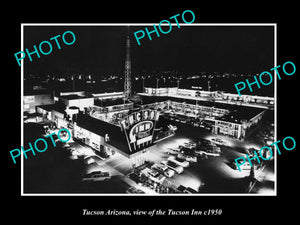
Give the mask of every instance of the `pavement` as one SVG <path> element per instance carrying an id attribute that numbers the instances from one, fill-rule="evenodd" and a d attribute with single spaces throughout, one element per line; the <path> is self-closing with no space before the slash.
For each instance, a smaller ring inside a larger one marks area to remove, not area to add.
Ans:
<path id="1" fill-rule="evenodd" d="M 195 163 L 190 163 L 189 167 L 184 169 L 183 174 L 176 174 L 171 178 L 167 178 L 165 183 L 169 186 L 176 187 L 183 185 L 200 191 L 200 193 L 244 193 L 249 187 L 249 182 L 247 179 L 251 171 L 241 171 L 235 170 L 230 167 L 230 162 L 236 158 L 245 155 L 245 149 L 251 146 L 259 148 L 263 146 L 262 140 L 255 138 L 250 138 L 245 141 L 234 140 L 230 138 L 219 135 L 214 135 L 204 130 L 186 125 L 187 124 L 176 124 L 178 129 L 175 135 L 156 144 L 148 149 L 148 160 L 157 163 L 167 159 L 170 155 L 168 153 L 171 148 L 178 148 L 178 146 L 190 141 L 197 142 L 202 139 L 210 140 L 216 137 L 220 138 L 225 141 L 226 146 L 221 146 L 222 153 L 220 157 L 210 157 L 207 159 L 199 160 Z M 77 150 L 82 157 L 91 158 L 92 162 L 89 164 L 77 165 L 75 173 L 81 170 L 81 175 L 95 171 L 104 171 L 109 172 L 111 176 L 116 178 L 110 183 L 103 184 L 105 191 L 120 191 L 125 194 L 127 188 L 131 186 L 142 190 L 148 194 L 156 194 L 153 190 L 138 185 L 126 176 L 132 172 L 132 166 L 130 160 L 121 154 L 117 153 L 106 159 L 102 159 L 95 154 L 92 148 L 83 145 L 70 139 L 69 145 Z M 268 165 L 257 171 L 257 182 L 253 183 L 248 192 L 255 193 L 274 193 L 274 165 L 274 161 L 270 161 Z M 95 182 L 95 184 L 90 184 L 84 187 L 84 192 L 90 192 L 102 193 L 101 182 Z M 78 177 L 78 174 L 71 174 L 73 170 L 70 168 L 68 177 Z M 76 164 L 80 163 L 76 158 L 70 159 Z M 63 169 L 64 163 L 60 167 L 56 168 L 56 172 Z M 57 186 L 64 184 L 56 184 L 54 179 L 52 185 Z M 121 188 L 115 190 L 112 186 L 120 186 Z M 47 190 L 51 191 L 51 186 L 48 185 Z M 68 185 L 63 189 L 68 191 Z M 79 186 L 76 192 L 81 192 Z M 77 180 L 74 184 L 78 185 Z M 52 173 L 48 167 L 49 173 Z M 45 156 L 45 160 L 49 159 Z"/>
<path id="2" fill-rule="evenodd" d="M 238 141 L 233 141 L 229 138 L 229 146 L 221 146 L 223 153 L 220 157 L 212 157 L 207 160 L 200 160 L 199 162 L 193 163 L 187 168 L 185 168 L 183 174 L 176 174 L 171 178 L 167 178 L 165 183 L 169 186 L 176 187 L 182 185 L 193 188 L 195 190 L 202 190 L 200 187 L 204 184 L 204 193 L 210 193 L 210 189 L 214 193 L 229 193 L 234 190 L 238 193 L 244 193 L 248 185 L 244 181 L 239 184 L 238 180 L 242 180 L 250 174 L 250 171 L 244 171 L 240 172 L 231 168 L 229 165 L 229 161 L 244 154 L 242 150 L 249 143 L 245 143 Z M 142 190 L 148 194 L 155 194 L 155 192 L 148 188 L 138 185 L 130 179 L 125 176 L 132 172 L 132 167 L 130 161 L 122 155 L 117 153 L 108 159 L 102 160 L 88 147 L 85 147 L 75 142 L 70 144 L 71 146 L 78 148 L 85 152 L 84 154 L 89 157 L 92 157 L 96 163 L 96 165 L 85 172 L 91 172 L 96 170 L 107 171 L 113 176 L 115 175 L 119 175 L 121 179 L 129 185 Z M 160 142 L 148 149 L 148 160 L 157 163 L 167 159 L 169 156 L 168 152 L 170 148 L 176 148 L 180 145 L 182 145 L 186 142 L 195 140 L 184 136 L 180 134 L 176 134 L 175 136 Z M 200 138 L 204 138 L 208 139 L 212 136 L 204 136 Z M 236 151 L 237 146 L 241 149 L 240 151 Z"/>

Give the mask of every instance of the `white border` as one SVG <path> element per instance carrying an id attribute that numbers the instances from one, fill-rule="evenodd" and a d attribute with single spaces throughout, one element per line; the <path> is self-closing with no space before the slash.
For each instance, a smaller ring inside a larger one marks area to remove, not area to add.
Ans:
<path id="1" fill-rule="evenodd" d="M 23 171 L 24 155 L 21 159 L 21 196 L 147 196 L 184 196 L 188 197 L 203 196 L 277 196 L 277 152 L 276 153 L 274 158 L 275 166 L 274 170 L 275 180 L 275 187 L 274 194 L 267 194 L 241 193 L 237 194 L 231 193 L 223 193 L 207 194 L 203 193 L 195 194 L 114 194 L 82 193 L 79 194 L 71 193 L 24 193 L 24 184 Z M 149 26 L 158 25 L 158 23 L 21 23 L 21 51 L 24 51 L 24 26 Z M 201 23 L 181 24 L 180 22 L 180 26 L 274 26 L 274 67 L 277 66 L 277 23 Z M 23 141 L 24 130 L 23 121 L 23 99 L 24 89 L 23 85 L 24 81 L 24 64 L 21 60 L 21 146 L 24 146 Z M 274 99 L 275 103 L 274 112 L 275 135 L 274 137 L 277 141 L 277 76 L 275 76 L 275 70 L 274 72 L 275 81 L 274 84 Z M 172 26 L 178 25 L 175 23 L 171 23 Z M 160 24 L 163 26 L 167 26 L 169 24 Z"/>

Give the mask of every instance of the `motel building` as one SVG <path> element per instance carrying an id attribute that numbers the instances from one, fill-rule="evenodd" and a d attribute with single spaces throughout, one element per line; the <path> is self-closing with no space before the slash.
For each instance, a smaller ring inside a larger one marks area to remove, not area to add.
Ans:
<path id="1" fill-rule="evenodd" d="M 221 134 L 236 139 L 242 140 L 247 136 L 247 132 L 254 128 L 262 118 L 266 110 L 265 108 L 250 107 L 239 105 L 234 105 L 215 102 L 203 101 L 189 97 L 196 93 L 189 90 L 178 90 L 177 88 L 161 89 L 158 97 L 156 89 L 147 89 L 147 95 L 140 94 L 143 103 L 136 104 L 123 98 L 123 94 L 119 92 L 113 93 L 90 94 L 83 92 L 70 92 L 60 93 L 60 97 L 55 97 L 55 104 L 36 106 L 36 111 L 49 120 L 54 121 L 58 127 L 65 127 L 69 128 L 75 121 L 78 127 L 75 128 L 78 139 L 82 139 L 84 143 L 97 150 L 113 149 L 115 145 L 109 146 L 109 143 L 103 141 L 106 134 L 105 130 L 113 129 L 119 135 L 125 135 L 120 131 L 122 127 L 120 122 L 127 118 L 129 114 L 138 108 L 140 110 L 155 110 L 165 117 L 171 119 L 178 117 L 183 118 L 182 121 L 196 121 L 201 123 L 201 127 L 211 131 L 214 134 Z M 120 152 L 128 156 L 135 155 L 135 147 L 131 146 L 130 149 L 126 149 Z M 86 121 L 82 121 L 78 118 L 79 112 L 83 113 L 89 117 Z M 94 141 L 93 135 L 99 135 L 103 138 L 95 138 L 99 141 Z M 112 138 L 114 132 L 108 132 L 107 134 Z M 142 146 L 138 140 L 138 149 Z M 82 135 L 87 136 L 85 139 L 80 138 Z M 85 127 L 85 123 L 91 126 Z M 83 131 L 87 129 L 90 133 Z M 128 147 L 128 144 L 122 144 Z M 156 94 L 152 95 L 153 91 Z"/>
<path id="2" fill-rule="evenodd" d="M 87 108 L 86 110 L 88 114 L 92 117 L 96 118 L 109 123 L 113 123 L 117 125 L 119 124 L 119 120 L 124 117 L 128 115 L 133 109 L 134 107 L 134 103 L 123 99 L 119 98 L 117 99 L 113 99 L 105 100 L 107 99 L 101 100 L 95 100 L 93 105 Z"/>
<path id="3" fill-rule="evenodd" d="M 235 139 L 244 139 L 247 135 L 247 131 L 254 128 L 262 118 L 266 110 L 262 108 L 249 107 L 236 105 L 232 106 L 227 104 L 215 103 L 204 101 L 199 101 L 192 99 L 158 96 L 142 96 L 143 102 L 139 105 L 136 106 L 142 110 L 150 109 L 157 110 L 163 115 L 169 119 L 179 116 L 188 120 L 201 121 L 202 127 L 203 127 L 209 130 L 214 134 L 219 134 L 231 137 Z M 58 127 L 68 127 L 68 121 L 66 117 L 75 119 L 80 111 L 97 120 L 116 126 L 120 126 L 120 121 L 128 116 L 129 113 L 133 111 L 134 107 L 134 102 L 125 101 L 121 98 L 117 98 L 112 100 L 98 98 L 93 100 L 80 96 L 77 100 L 75 94 L 70 93 L 70 96 L 62 96 L 63 101 L 58 101 L 64 104 L 44 105 L 38 106 L 37 111 L 45 115 L 51 120 L 57 123 Z"/>
<path id="4" fill-rule="evenodd" d="M 140 93 L 141 95 L 152 96 L 164 96 L 180 98 L 187 99 L 199 99 L 213 100 L 217 102 L 221 102 L 229 104 L 241 104 L 252 105 L 256 107 L 269 108 L 271 109 L 274 108 L 274 97 L 263 96 L 249 95 L 244 95 L 240 96 L 237 94 L 228 93 L 217 91 L 209 91 L 189 89 L 181 89 L 177 87 L 163 88 L 158 88 L 144 87 L 144 93 Z"/>
<path id="5" fill-rule="evenodd" d="M 83 92 L 79 92 L 61 93 L 60 96 L 55 98 L 55 104 L 37 106 L 35 110 L 49 120 L 54 121 L 60 129 L 60 127 L 73 128 L 73 137 L 78 141 L 92 148 L 96 153 L 113 151 L 117 152 L 131 160 L 133 165 L 142 165 L 147 158 L 147 148 L 154 144 L 158 136 L 154 131 L 158 121 L 164 119 L 158 117 L 162 114 L 165 119 L 169 120 L 173 117 L 179 117 L 185 120 L 200 121 L 202 126 L 214 134 L 218 134 L 241 140 L 245 138 L 249 130 L 254 129 L 263 116 L 266 110 L 263 108 L 259 108 L 210 102 L 197 100 L 186 97 L 189 92 L 185 90 L 185 97 L 174 97 L 173 91 L 171 96 L 147 96 L 142 95 L 142 103 L 134 105 L 134 103 L 124 99 L 121 93 L 88 94 Z"/>
<path id="6" fill-rule="evenodd" d="M 155 110 L 146 109 L 148 110 L 141 110 L 128 115 L 119 121 L 119 125 L 109 123 L 92 117 L 86 114 L 78 114 L 76 121 L 73 128 L 73 138 L 77 141 L 89 146 L 94 149 L 95 153 L 102 151 L 116 151 L 130 160 L 133 166 L 138 166 L 143 164 L 147 159 L 148 147 L 154 145 L 154 140 L 156 123 L 159 119 L 159 112 Z"/>
<path id="7" fill-rule="evenodd" d="M 266 108 L 246 107 L 248 106 L 226 104 L 222 103 L 203 101 L 187 98 L 168 96 L 142 96 L 143 104 L 139 106 L 143 109 L 147 108 L 159 110 L 165 117 L 186 123 L 189 121 L 192 127 L 196 123 L 200 124 L 201 127 L 211 131 L 214 134 L 218 134 L 230 137 L 236 139 L 243 140 L 251 131 L 255 129 L 263 117 L 266 111 Z"/>
<path id="8" fill-rule="evenodd" d="M 40 105 L 36 107 L 36 111 L 46 120 L 54 121 L 59 128 L 64 127 L 72 130 L 74 140 L 90 147 L 99 155 L 104 152 L 109 152 L 114 151 L 119 153 L 129 159 L 132 165 L 138 166 L 143 164 L 147 160 L 148 148 L 153 145 L 162 138 L 166 138 L 174 134 L 164 123 L 159 123 L 159 111 L 147 107 L 134 109 L 134 103 L 124 99 L 122 93 L 112 93 L 90 94 L 82 92 L 66 92 L 59 95 L 61 96 L 55 97 L 55 103 L 47 105 Z M 158 122 L 161 129 L 154 131 Z"/>

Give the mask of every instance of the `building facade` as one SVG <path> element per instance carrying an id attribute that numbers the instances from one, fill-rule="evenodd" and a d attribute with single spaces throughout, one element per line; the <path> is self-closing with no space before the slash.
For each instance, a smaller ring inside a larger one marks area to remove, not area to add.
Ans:
<path id="1" fill-rule="evenodd" d="M 79 115 L 74 124 L 73 131 L 74 129 L 74 138 L 83 143 L 93 148 L 95 152 L 108 151 L 115 151 L 128 158 L 131 160 L 132 165 L 137 166 L 143 164 L 147 158 L 147 148 L 153 145 L 155 125 L 159 118 L 159 112 L 154 110 L 144 109 L 146 110 L 141 110 L 128 115 L 119 121 L 119 125 L 112 124 L 92 117 L 88 115 L 84 114 Z"/>
<path id="2" fill-rule="evenodd" d="M 84 97 L 76 95 L 67 95 L 59 97 L 59 101 L 63 103 L 66 107 L 78 107 L 80 111 L 84 111 L 85 109 L 86 108 L 94 105 L 94 98 L 92 97 Z"/>
<path id="3" fill-rule="evenodd" d="M 26 112 L 31 113 L 35 113 L 36 111 L 36 106 L 43 105 L 53 104 L 54 102 L 53 97 L 52 99 L 51 94 L 47 93 L 42 94 L 36 93 L 28 93 L 23 96 L 23 111 Z"/>
<path id="4" fill-rule="evenodd" d="M 237 94 L 228 93 L 217 91 L 208 91 L 188 89 L 180 89 L 176 87 L 168 88 L 157 88 L 145 87 L 144 94 L 152 96 L 164 96 L 180 98 L 193 99 L 209 99 L 217 102 L 221 102 L 229 104 L 252 104 L 258 107 L 273 108 L 275 102 L 273 97 L 264 96 L 248 95 L 244 95 L 240 96 Z"/>

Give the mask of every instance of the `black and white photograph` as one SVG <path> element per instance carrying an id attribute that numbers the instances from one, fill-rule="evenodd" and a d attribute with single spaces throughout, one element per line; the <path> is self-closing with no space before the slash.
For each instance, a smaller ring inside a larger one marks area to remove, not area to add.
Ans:
<path id="1" fill-rule="evenodd" d="M 227 224 L 231 223 L 254 224 L 269 224 L 282 220 L 296 221 L 298 208 L 292 205 L 299 198 L 297 180 L 299 159 L 296 141 L 298 132 L 297 88 L 297 5 L 289 2 L 263 4 L 254 2 L 205 2 L 192 7 L 182 3 L 158 4 L 152 2 L 126 3 L 113 2 L 113 7 L 108 6 L 107 2 L 62 2 L 58 4 L 54 2 L 30 2 L 7 4 L 3 9 L 2 48 L 3 64 L 2 83 L 2 148 L 4 169 L 2 175 L 4 220 L 13 223 L 19 217 L 23 223 L 34 224 L 44 222 L 62 224 L 88 223 L 99 224 Z"/>
<path id="2" fill-rule="evenodd" d="M 276 195 L 274 148 L 259 150 L 264 146 L 274 142 L 276 124 L 274 120 L 276 103 L 274 84 L 267 77 L 262 77 L 263 84 L 255 83 L 255 77 L 264 71 L 275 67 L 275 48 L 276 24 L 180 24 L 180 28 L 175 24 L 162 26 L 150 24 L 143 25 L 83 24 L 58 25 L 54 24 L 23 24 L 24 46 L 31 46 L 26 49 L 27 56 L 22 61 L 24 69 L 23 86 L 23 119 L 24 149 L 29 148 L 28 142 L 35 146 L 36 156 L 27 151 L 28 159 L 23 160 L 23 194 L 41 194 L 162 195 Z M 251 84 L 238 94 L 234 84 L 246 80 Z M 59 136 L 70 136 L 69 141 L 62 143 Z M 139 32 L 149 34 L 142 39 L 137 39 Z M 167 34 L 160 33 L 168 29 L 172 31 Z M 39 137 L 46 141 L 35 142 Z M 49 142 L 46 151 L 45 142 Z"/>

